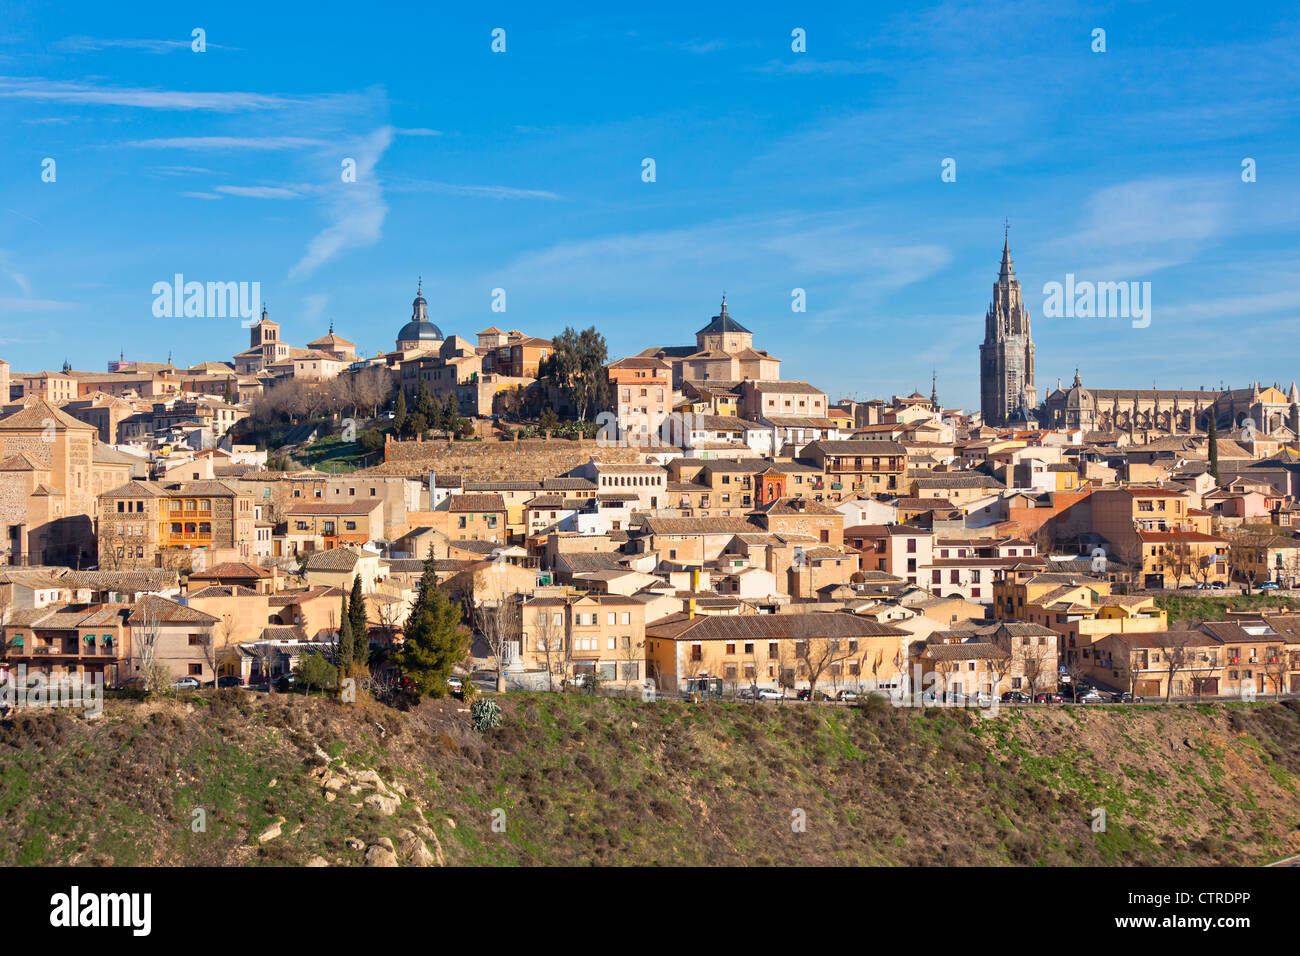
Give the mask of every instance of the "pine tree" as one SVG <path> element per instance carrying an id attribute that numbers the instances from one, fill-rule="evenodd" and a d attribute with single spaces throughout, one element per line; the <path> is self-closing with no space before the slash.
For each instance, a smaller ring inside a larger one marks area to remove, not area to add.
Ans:
<path id="1" fill-rule="evenodd" d="M 356 665 L 365 666 L 369 659 L 369 632 L 367 612 L 360 579 L 358 574 L 354 579 L 351 592 L 350 605 L 348 613 L 351 632 L 354 644 L 353 659 Z"/>
<path id="2" fill-rule="evenodd" d="M 410 684 L 411 690 L 418 695 L 446 696 L 449 692 L 447 681 L 456 665 L 464 660 L 469 650 L 468 632 L 461 622 L 461 609 L 438 584 L 433 552 L 431 546 L 418 587 L 416 602 L 405 624 L 403 646 L 394 659 L 399 672 Z"/>
<path id="3" fill-rule="evenodd" d="M 1218 485 L 1219 479 L 1219 473 L 1217 439 L 1215 415 L 1211 412 L 1208 425 L 1208 470 Z"/>
<path id="4" fill-rule="evenodd" d="M 338 665 L 341 676 L 346 676 L 351 670 L 355 656 L 355 641 L 350 618 L 348 603 L 348 592 L 344 590 L 342 596 L 342 602 L 338 635 Z"/>
<path id="5" fill-rule="evenodd" d="M 404 391 L 399 389 L 396 401 L 393 423 L 394 431 L 398 434 L 402 434 L 407 418 L 407 408 Z"/>

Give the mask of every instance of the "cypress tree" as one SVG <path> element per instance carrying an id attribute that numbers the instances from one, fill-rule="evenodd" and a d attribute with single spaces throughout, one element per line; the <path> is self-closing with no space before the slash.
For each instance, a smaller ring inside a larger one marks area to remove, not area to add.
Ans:
<path id="1" fill-rule="evenodd" d="M 353 660 L 359 665 L 367 664 L 369 657 L 368 618 L 359 575 L 355 575 L 353 583 L 348 614 L 351 634 L 354 642 Z"/>
<path id="2" fill-rule="evenodd" d="M 419 584 L 416 602 L 405 624 L 405 640 L 401 650 L 395 656 L 395 663 L 401 675 L 410 682 L 410 689 L 419 696 L 430 695 L 442 697 L 450 693 L 447 681 L 456 665 L 464 660 L 469 650 L 468 632 L 461 622 L 461 609 L 438 584 L 433 553 L 431 546 Z"/>
<path id="3" fill-rule="evenodd" d="M 342 676 L 346 676 L 352 667 L 355 656 L 355 642 L 349 614 L 348 599 L 348 592 L 344 590 L 342 596 L 342 602 L 338 635 L 338 667 Z"/>
<path id="4" fill-rule="evenodd" d="M 404 391 L 400 389 L 396 400 L 393 422 L 394 433 L 401 434 L 405 425 L 407 417 L 407 408 Z"/>
<path id="5" fill-rule="evenodd" d="M 1208 425 L 1208 470 L 1218 485 L 1219 479 L 1219 472 L 1217 438 L 1215 415 L 1211 412 Z"/>
<path id="6" fill-rule="evenodd" d="M 425 417 L 426 422 L 432 427 L 437 427 L 434 406 L 434 400 L 432 396 L 424 382 L 420 382 L 417 391 L 416 410 Z"/>

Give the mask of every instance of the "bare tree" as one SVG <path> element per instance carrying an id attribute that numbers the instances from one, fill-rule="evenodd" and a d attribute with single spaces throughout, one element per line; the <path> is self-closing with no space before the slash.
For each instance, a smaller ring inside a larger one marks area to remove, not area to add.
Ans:
<path id="1" fill-rule="evenodd" d="M 1035 697 L 1038 687 L 1042 684 L 1051 676 L 1055 677 L 1055 668 L 1047 668 L 1043 655 L 1025 653 L 1022 657 L 1021 663 L 1022 677 L 1028 688 L 1029 697 L 1032 701 Z"/>
<path id="2" fill-rule="evenodd" d="M 202 650 L 205 660 L 213 672 L 213 685 L 216 686 L 219 679 L 219 669 L 229 649 L 231 627 L 234 615 L 225 612 L 221 617 L 220 627 L 222 639 L 221 644 L 217 645 L 217 625 L 203 638 Z"/>
<path id="3" fill-rule="evenodd" d="M 397 632 L 402 626 L 409 613 L 409 603 L 396 595 L 383 590 L 384 586 L 372 596 L 372 605 L 375 609 L 379 628 L 384 637 L 386 646 L 393 647 Z"/>
<path id="4" fill-rule="evenodd" d="M 1195 574 L 1196 566 L 1195 558 L 1189 543 L 1185 541 L 1176 541 L 1167 546 L 1163 556 L 1165 565 L 1170 574 L 1174 577 L 1176 587 L 1181 587 L 1181 582 Z"/>
<path id="5" fill-rule="evenodd" d="M 832 664 L 843 662 L 852 656 L 847 641 L 831 638 L 810 638 L 795 641 L 795 657 L 805 670 L 809 681 L 809 702 L 815 699 L 816 685 L 821 676 L 829 670 Z"/>
<path id="6" fill-rule="evenodd" d="M 554 681 L 557 671 L 563 684 L 567 677 L 570 652 L 569 643 L 566 638 L 562 612 L 544 605 L 537 610 L 536 619 L 536 632 L 537 647 L 544 655 L 546 664 L 548 681 L 548 690 L 554 691 Z"/>
<path id="7" fill-rule="evenodd" d="M 1264 670 L 1268 679 L 1274 686 L 1275 693 L 1279 695 L 1286 692 L 1286 683 L 1291 667 L 1290 655 L 1286 652 L 1288 647 L 1284 644 L 1279 646 L 1271 646 L 1266 649 L 1264 662 Z"/>
<path id="8" fill-rule="evenodd" d="M 961 674 L 961 661 L 943 657 L 933 659 L 934 672 L 941 679 L 942 691 L 941 701 L 947 702 L 954 678 Z"/>
<path id="9" fill-rule="evenodd" d="M 644 662 L 645 656 L 644 650 L 645 646 L 644 639 L 639 640 L 630 635 L 625 635 L 619 638 L 619 647 L 624 662 L 623 677 L 624 684 L 628 680 L 627 675 L 632 672 L 633 666 Z M 638 666 L 637 670 L 638 674 L 640 670 Z"/>
<path id="10" fill-rule="evenodd" d="M 1079 691 L 1079 685 L 1082 680 L 1090 676 L 1091 670 L 1085 663 L 1079 653 L 1067 654 L 1064 664 L 1065 672 L 1070 679 L 1071 693 L 1072 700 L 1077 704 Z"/>
<path id="11" fill-rule="evenodd" d="M 1002 682 L 1010 675 L 1014 661 L 1009 649 L 998 643 L 997 648 L 1000 653 L 992 653 L 986 661 L 987 672 L 992 683 L 991 695 L 995 698 L 999 695 Z"/>
<path id="12" fill-rule="evenodd" d="M 505 668 L 509 650 L 518 640 L 520 631 L 518 615 L 518 603 L 502 592 L 485 597 L 472 605 L 471 617 L 475 628 L 485 641 L 494 659 L 497 676 L 497 691 L 505 690 Z"/>
<path id="13" fill-rule="evenodd" d="M 131 635 L 133 651 L 146 693 L 152 696 L 168 688 L 172 681 L 171 669 L 158 658 L 161 621 L 159 613 L 152 606 L 151 602 L 143 601 L 137 607 L 134 616 L 138 616 L 138 623 L 131 624 Z"/>
<path id="14" fill-rule="evenodd" d="M 1169 701 L 1172 695 L 1174 680 L 1177 674 L 1188 668 L 1189 658 L 1190 634 L 1182 631 L 1164 631 L 1153 634 L 1154 643 L 1162 658 L 1161 662 L 1167 679 L 1165 700 Z"/>
<path id="15" fill-rule="evenodd" d="M 1268 550 L 1279 538 L 1273 526 L 1243 524 L 1233 529 L 1225 529 L 1220 533 L 1228 540 L 1234 575 L 1245 581 L 1248 593 L 1259 583 L 1269 578 L 1267 563 Z"/>

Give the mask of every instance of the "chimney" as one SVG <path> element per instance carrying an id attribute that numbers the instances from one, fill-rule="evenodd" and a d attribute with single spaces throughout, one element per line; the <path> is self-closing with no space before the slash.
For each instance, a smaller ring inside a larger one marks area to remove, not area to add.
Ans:
<path id="1" fill-rule="evenodd" d="M 688 619 L 694 619 L 696 615 L 696 599 L 693 595 L 688 601 Z"/>

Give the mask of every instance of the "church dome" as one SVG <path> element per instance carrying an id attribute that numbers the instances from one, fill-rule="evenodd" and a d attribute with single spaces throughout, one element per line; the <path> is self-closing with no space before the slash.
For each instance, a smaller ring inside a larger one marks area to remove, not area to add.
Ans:
<path id="1" fill-rule="evenodd" d="M 735 320 L 728 314 L 724 294 L 721 305 L 720 314 L 713 316 L 709 324 L 697 332 L 697 336 L 702 335 L 729 333 L 736 333 L 751 334 L 749 330 Z"/>
<path id="2" fill-rule="evenodd" d="M 417 284 L 417 295 L 413 301 L 411 320 L 399 330 L 396 340 L 399 345 L 404 342 L 431 343 L 442 342 L 444 337 L 439 327 L 429 320 L 428 315 L 427 303 L 422 294 L 422 277 Z"/>
<path id="3" fill-rule="evenodd" d="M 425 342 L 443 341 L 444 337 L 438 326 L 431 322 L 412 320 L 403 326 L 397 336 L 397 341 L 416 341 Z"/>

